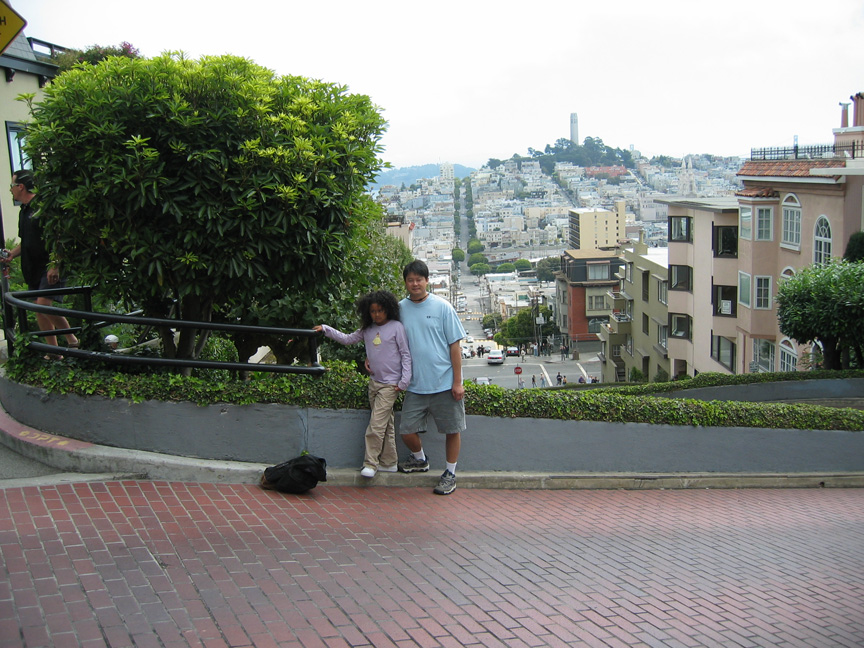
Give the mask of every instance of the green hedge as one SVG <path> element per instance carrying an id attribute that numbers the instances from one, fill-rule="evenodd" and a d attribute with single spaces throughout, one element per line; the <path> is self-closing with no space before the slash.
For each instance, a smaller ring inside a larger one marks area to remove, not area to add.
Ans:
<path id="1" fill-rule="evenodd" d="M 704 374 L 690 380 L 625 386 L 569 385 L 565 388 L 505 390 L 495 385 L 481 387 L 466 382 L 466 410 L 468 414 L 512 418 L 542 418 L 579 421 L 632 422 L 690 426 L 841 430 L 864 431 L 864 411 L 808 405 L 774 404 L 661 398 L 649 395 L 689 388 L 787 380 L 864 378 L 864 371 L 821 372 L 734 375 Z M 46 364 L 14 359 L 6 364 L 7 376 L 12 380 L 44 388 L 49 392 L 128 399 L 138 403 L 146 400 L 187 401 L 202 405 L 225 403 L 245 404 L 276 403 L 296 406 L 337 409 L 368 409 L 367 379 L 356 372 L 354 365 L 339 362 L 327 363 L 330 370 L 322 379 L 299 375 L 280 375 L 256 372 L 249 381 L 204 379 L 164 373 L 132 374 L 83 367 L 71 360 Z"/>

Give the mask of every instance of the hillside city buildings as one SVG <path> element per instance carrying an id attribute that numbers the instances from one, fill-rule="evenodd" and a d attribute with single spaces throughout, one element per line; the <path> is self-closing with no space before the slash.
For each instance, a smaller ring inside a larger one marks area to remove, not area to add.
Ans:
<path id="1" fill-rule="evenodd" d="M 841 256 L 850 235 L 864 228 L 864 94 L 858 92 L 842 109 L 840 123 L 830 144 L 752 150 L 750 159 L 686 156 L 675 169 L 657 167 L 634 152 L 635 170 L 622 167 L 585 168 L 557 163 L 551 177 L 543 173 L 537 160 L 509 160 L 494 168 L 483 167 L 464 181 L 471 186 L 476 233 L 492 266 L 507 261 L 560 256 L 560 269 L 551 285 L 537 282 L 533 272 L 489 276 L 482 281 L 489 309 L 506 317 L 542 302 L 552 307 L 561 336 L 548 342 L 577 350 L 579 341 L 599 340 L 604 381 L 661 380 L 706 372 L 737 373 L 807 369 L 820 349 L 784 337 L 779 329 L 774 299 L 779 283 L 803 267 Z M 415 255 L 430 260 L 446 275 L 454 242 L 452 219 L 457 204 L 441 198 L 451 184 L 441 176 L 409 189 L 384 188 L 380 193 L 391 219 L 410 219 L 419 235 L 412 243 Z"/>

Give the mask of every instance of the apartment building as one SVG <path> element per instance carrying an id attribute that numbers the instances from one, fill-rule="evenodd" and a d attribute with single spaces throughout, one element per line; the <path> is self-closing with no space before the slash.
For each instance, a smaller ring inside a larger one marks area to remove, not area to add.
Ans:
<path id="1" fill-rule="evenodd" d="M 637 369 L 646 380 L 668 379 L 671 373 L 668 351 L 668 248 L 649 248 L 643 238 L 631 248 L 623 249 L 622 264 L 616 274 L 619 283 L 606 292 L 606 299 L 611 312 L 607 322 L 601 323 L 599 337 L 602 346 L 599 354 L 603 382 L 627 382 Z"/>
<path id="2" fill-rule="evenodd" d="M 848 104 L 842 104 L 841 126 L 834 130 L 834 144 L 754 149 L 737 174 L 744 187 L 732 198 L 665 200 L 669 208 L 669 354 L 673 375 L 693 375 L 706 371 L 734 373 L 800 370 L 814 349 L 786 337 L 780 332 L 774 297 L 780 282 L 808 265 L 825 263 L 842 255 L 850 236 L 864 227 L 864 94 L 859 93 L 850 98 L 854 104 L 854 121 L 849 125 Z"/>
<path id="3" fill-rule="evenodd" d="M 554 310 L 557 325 L 560 331 L 571 340 L 595 339 L 600 332 L 602 324 L 608 321 L 610 316 L 607 295 L 612 288 L 619 284 L 616 275 L 619 271 L 620 260 L 618 250 L 566 250 L 561 257 L 561 271 L 556 274 L 555 306 Z"/>
<path id="4" fill-rule="evenodd" d="M 599 208 L 570 208 L 569 213 L 569 244 L 571 248 L 578 250 L 593 250 L 616 247 L 625 236 L 626 218 L 626 202 L 618 199 L 615 203 L 615 211 Z"/>

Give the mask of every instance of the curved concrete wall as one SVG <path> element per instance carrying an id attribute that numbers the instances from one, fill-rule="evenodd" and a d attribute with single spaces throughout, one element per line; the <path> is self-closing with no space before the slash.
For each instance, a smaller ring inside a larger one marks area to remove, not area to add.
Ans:
<path id="1" fill-rule="evenodd" d="M 661 425 L 498 418 L 469 415 L 459 464 L 468 470 L 486 471 L 599 472 L 844 472 L 864 470 L 864 432 L 781 430 L 749 428 L 707 428 Z M 359 468 L 363 455 L 364 433 L 370 412 L 301 408 L 279 405 L 217 405 L 200 407 L 193 404 L 152 401 L 137 404 L 127 400 L 58 395 L 0 378 L 0 401 L 13 418 L 38 430 L 97 444 L 191 457 L 271 464 L 299 454 L 303 449 L 326 458 L 330 468 Z M 424 443 L 431 457 L 444 457 L 443 436 L 430 430 Z"/>

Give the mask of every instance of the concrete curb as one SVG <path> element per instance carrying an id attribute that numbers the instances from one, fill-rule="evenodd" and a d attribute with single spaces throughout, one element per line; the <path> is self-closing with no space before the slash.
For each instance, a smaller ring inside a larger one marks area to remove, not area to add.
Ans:
<path id="1" fill-rule="evenodd" d="M 28 428 L 0 409 L 0 443 L 22 455 L 63 471 L 57 475 L 20 479 L 1 480 L 3 487 L 43 486 L 86 481 L 149 480 L 235 484 L 257 484 L 267 464 L 206 460 L 98 445 L 45 433 Z M 458 471 L 459 488 L 510 489 L 686 489 L 864 487 L 864 472 L 826 473 L 686 473 L 650 474 L 628 473 L 607 474 L 595 473 L 480 472 Z M 361 476 L 358 469 L 329 469 L 326 485 L 370 487 L 434 487 L 439 477 L 437 468 L 425 473 L 380 473 L 370 480 Z"/>

